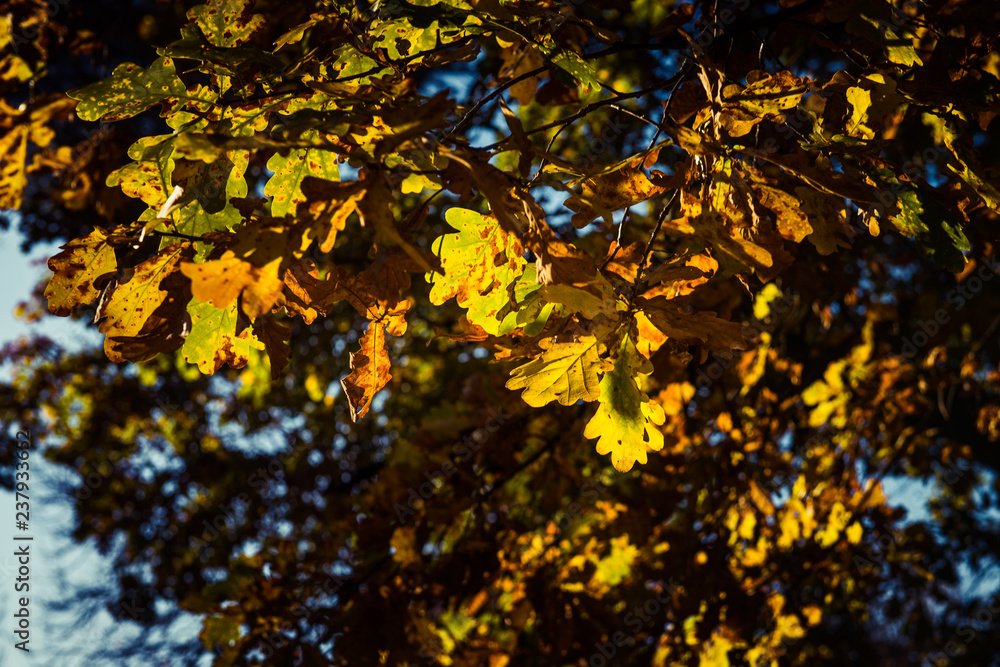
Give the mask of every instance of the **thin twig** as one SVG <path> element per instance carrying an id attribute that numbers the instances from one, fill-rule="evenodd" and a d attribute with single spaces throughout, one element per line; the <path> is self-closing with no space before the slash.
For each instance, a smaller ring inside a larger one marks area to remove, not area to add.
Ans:
<path id="1" fill-rule="evenodd" d="M 675 76 L 651 87 L 629 93 L 624 93 L 590 104 L 579 111 L 564 118 L 526 131 L 527 135 L 535 134 L 550 129 L 568 124 L 585 116 L 595 110 L 625 100 L 643 96 L 666 87 L 674 83 Z M 505 139 L 480 149 L 485 151 L 492 150 L 503 144 L 507 140 Z"/>
<path id="2" fill-rule="evenodd" d="M 518 76 L 503 84 L 491 93 L 484 97 L 471 108 L 455 125 L 449 132 L 453 134 L 458 132 L 464 128 L 481 108 L 499 95 L 508 88 L 526 79 L 537 75 L 550 67 L 546 65 L 535 69 Z"/>
<path id="3" fill-rule="evenodd" d="M 635 282 L 633 289 L 633 298 L 640 282 L 641 276 L 645 266 L 651 253 L 653 243 L 661 228 L 674 202 L 679 194 L 680 190 L 675 190 L 659 215 L 657 221 L 648 241 L 641 260 L 638 266 Z"/>
<path id="4" fill-rule="evenodd" d="M 621 241 L 623 234 L 623 230 L 632 209 L 627 208 L 619 225 L 616 241 L 616 244 L 609 256 L 602 264 L 598 270 L 602 270 L 615 258 L 621 246 Z"/>
<path id="5" fill-rule="evenodd" d="M 658 138 L 664 124 L 669 121 L 669 109 L 673 99 L 674 94 L 678 88 L 686 79 L 688 73 L 691 67 L 690 61 L 685 61 L 679 74 L 679 77 L 672 87 L 665 102 L 663 114 L 661 119 L 661 123 L 657 126 L 657 130 L 649 144 L 647 150 L 653 146 Z"/>

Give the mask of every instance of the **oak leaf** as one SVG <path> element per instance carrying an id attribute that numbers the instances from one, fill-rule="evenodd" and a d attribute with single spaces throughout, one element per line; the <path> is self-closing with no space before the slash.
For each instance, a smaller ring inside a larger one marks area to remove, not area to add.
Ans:
<path id="1" fill-rule="evenodd" d="M 213 374 L 227 363 L 234 368 L 243 368 L 249 360 L 250 348 L 263 349 L 265 345 L 258 341 L 249 327 L 240 328 L 238 308 L 235 301 L 225 308 L 218 308 L 211 304 L 194 299 L 186 306 L 191 319 L 191 329 L 183 344 L 181 351 L 187 361 L 196 364 L 201 372 L 208 375 Z"/>
<path id="2" fill-rule="evenodd" d="M 727 321 L 718 317 L 712 311 L 700 311 L 690 312 L 661 296 L 650 299 L 642 298 L 637 299 L 637 305 L 656 327 L 668 336 L 686 344 L 701 344 L 714 351 L 727 353 L 733 349 L 746 349 L 746 341 L 742 333 L 743 328 L 740 323 Z"/>
<path id="3" fill-rule="evenodd" d="M 339 181 L 339 171 L 335 153 L 318 149 L 291 149 L 286 154 L 276 153 L 267 161 L 267 168 L 274 173 L 264 186 L 264 194 L 273 198 L 271 204 L 271 215 L 277 217 L 296 214 L 297 205 L 307 200 L 308 196 L 302 188 L 304 178 L 311 176 L 329 181 Z"/>
<path id="4" fill-rule="evenodd" d="M 811 91 L 810 82 L 787 71 L 770 74 L 755 70 L 748 73 L 746 77 L 748 84 L 745 88 L 735 84 L 726 86 L 722 91 L 722 95 L 724 106 L 719 118 L 721 124 L 733 138 L 747 135 L 760 122 L 775 119 L 781 116 L 782 111 L 793 108 L 798 104 L 805 93 Z"/>
<path id="5" fill-rule="evenodd" d="M 599 395 L 599 383 L 598 374 L 604 369 L 600 357 L 601 345 L 595 336 L 583 336 L 572 342 L 560 343 L 548 338 L 538 344 L 544 351 L 538 358 L 513 370 L 506 384 L 507 388 L 513 390 L 523 389 L 522 397 L 525 402 L 534 407 L 540 407 L 554 400 L 563 405 L 572 405 L 581 400 L 589 402 L 597 399 Z"/>
<path id="6" fill-rule="evenodd" d="M 127 279 L 115 285 L 107 299 L 97 313 L 100 320 L 98 331 L 106 334 L 105 351 L 110 360 L 117 362 L 131 360 L 123 350 L 123 346 L 128 347 L 129 339 L 138 339 L 145 336 L 146 341 L 132 341 L 131 346 L 137 357 L 150 358 L 158 352 L 157 345 L 166 345 L 169 339 L 174 339 L 177 328 L 181 323 L 176 316 L 176 311 L 183 313 L 183 298 L 178 291 L 186 281 L 179 278 L 177 267 L 192 251 L 190 244 L 176 244 L 161 251 L 130 270 Z M 167 306 L 172 317 L 155 316 L 162 306 Z"/>
<path id="7" fill-rule="evenodd" d="M 406 326 L 404 316 L 409 306 L 409 301 L 402 301 L 380 318 L 371 322 L 365 335 L 361 338 L 359 351 L 350 355 L 351 374 L 342 379 L 341 383 L 347 398 L 352 420 L 356 422 L 367 414 L 375 394 L 383 388 L 391 378 L 390 369 L 390 362 L 386 348 L 386 334 L 401 335 L 405 332 Z"/>
<path id="8" fill-rule="evenodd" d="M 665 187 L 655 185 L 645 174 L 642 169 L 625 165 L 619 170 L 591 178 L 584 181 L 581 192 L 568 198 L 565 203 L 566 207 L 576 212 L 571 221 L 575 227 L 582 228 L 598 217 L 602 217 L 610 227 L 613 223 L 613 212 L 647 200 L 663 192 Z"/>
<path id="9" fill-rule="evenodd" d="M 171 57 L 159 57 L 147 70 L 133 63 L 125 63 L 117 66 L 108 78 L 79 89 L 68 91 L 67 96 L 80 101 L 75 111 L 81 119 L 91 121 L 103 119 L 107 121 L 122 120 L 138 114 L 168 97 L 185 94 L 186 87 L 177 74 Z"/>
<path id="10" fill-rule="evenodd" d="M 208 3 L 196 6 L 188 11 L 187 17 L 196 23 L 210 43 L 219 47 L 236 47 L 248 41 L 264 24 L 264 17 L 250 12 L 252 0 L 209 0 Z"/>
<path id="11" fill-rule="evenodd" d="M 431 285 L 430 301 L 439 306 L 454 296 L 460 306 L 467 309 L 470 323 L 480 326 L 492 335 L 497 335 L 505 318 L 512 313 L 513 288 L 524 271 L 526 263 L 522 256 L 524 249 L 519 239 L 501 228 L 496 219 L 467 209 L 451 208 L 446 213 L 446 220 L 457 232 L 441 236 L 434 242 L 433 251 L 440 257 L 444 275 L 431 273 L 426 276 Z"/>
<path id="12" fill-rule="evenodd" d="M 71 241 L 62 247 L 62 252 L 49 259 L 47 267 L 55 273 L 45 288 L 44 296 L 48 299 L 48 308 L 51 313 L 61 316 L 67 316 L 78 306 L 91 303 L 98 297 L 99 290 L 95 283 L 100 277 L 116 271 L 117 263 L 114 249 L 107 244 L 108 233 L 96 227 L 91 233 L 84 237 Z"/>
<path id="13" fill-rule="evenodd" d="M 658 451 L 663 448 L 664 441 L 663 434 L 657 427 L 665 423 L 666 416 L 661 406 L 651 402 L 646 394 L 639 389 L 635 377 L 639 373 L 648 373 L 652 371 L 651 365 L 638 351 L 627 335 L 623 340 L 613 367 L 600 381 L 599 409 L 588 424 L 584 432 L 585 438 L 598 439 L 596 450 L 599 455 L 611 454 L 613 466 L 621 472 L 628 472 L 636 462 L 647 464 L 647 450 Z"/>

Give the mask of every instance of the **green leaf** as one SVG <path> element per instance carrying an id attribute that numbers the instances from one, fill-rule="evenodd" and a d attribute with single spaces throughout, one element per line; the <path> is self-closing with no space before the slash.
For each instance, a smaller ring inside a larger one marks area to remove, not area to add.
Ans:
<path id="1" fill-rule="evenodd" d="M 515 311 L 516 297 L 514 289 L 519 277 L 524 273 L 526 262 L 522 256 L 524 249 L 519 239 L 501 228 L 494 216 L 485 216 L 468 209 L 450 208 L 446 214 L 446 220 L 458 232 L 441 236 L 434 242 L 433 251 L 440 257 L 444 275 L 429 273 L 426 279 L 431 282 L 430 301 L 436 305 L 441 305 L 454 296 L 460 306 L 467 309 L 469 322 L 481 327 L 492 335 L 498 335 L 507 316 Z"/>
<path id="2" fill-rule="evenodd" d="M 983 200 L 989 208 L 995 212 L 1000 212 L 1000 191 L 990 181 L 996 182 L 997 178 L 982 167 L 975 156 L 969 154 L 958 140 L 959 136 L 954 130 L 948 120 L 932 113 L 924 113 L 923 119 L 924 124 L 930 126 L 933 130 L 936 142 L 943 142 L 958 164 L 957 168 L 952 162 L 947 164 L 948 169 L 964 180 Z"/>
<path id="3" fill-rule="evenodd" d="M 165 98 L 184 94 L 187 89 L 177 75 L 171 57 L 160 57 L 147 70 L 132 63 L 125 63 L 115 68 L 111 77 L 85 87 L 69 91 L 66 95 L 81 102 L 76 107 L 76 114 L 83 120 L 95 121 L 103 118 L 108 121 L 121 120 L 139 114 Z"/>
<path id="4" fill-rule="evenodd" d="M 589 63 L 585 61 L 577 54 L 568 50 L 561 50 L 551 57 L 552 63 L 571 76 L 575 81 L 580 83 L 588 92 L 599 90 L 602 82 L 598 79 L 595 68 Z"/>
<path id="5" fill-rule="evenodd" d="M 647 448 L 656 451 L 662 450 L 664 442 L 663 434 L 657 427 L 665 422 L 666 417 L 662 407 L 649 401 L 648 396 L 638 388 L 635 377 L 639 373 L 651 373 L 651 365 L 638 351 L 627 335 L 623 340 L 612 370 L 604 375 L 600 383 L 600 407 L 583 432 L 585 437 L 598 440 L 596 448 L 598 454 L 611 454 L 614 467 L 621 472 L 628 472 L 636 462 L 647 464 Z"/>
<path id="6" fill-rule="evenodd" d="M 264 349 L 264 344 L 258 341 L 248 326 L 238 331 L 238 305 L 235 300 L 226 309 L 219 309 L 209 303 L 202 303 L 193 298 L 186 308 L 192 323 L 189 335 L 185 339 L 181 351 L 188 362 L 197 364 L 200 371 L 210 376 L 227 363 L 234 368 L 242 368 L 248 363 L 251 348 Z"/>
<path id="7" fill-rule="evenodd" d="M 262 16 L 251 13 L 250 8 L 252 2 L 248 0 L 211 0 L 206 4 L 197 6 L 188 11 L 187 16 L 199 26 L 206 38 L 212 45 L 220 47 L 235 47 L 248 41 L 259 28 L 263 26 L 264 20 Z"/>
<path id="8" fill-rule="evenodd" d="M 321 71 L 327 79 L 334 81 L 350 79 L 350 83 L 357 85 L 366 85 L 372 83 L 371 79 L 383 73 L 392 71 L 366 55 L 350 44 L 343 44 L 333 51 L 330 61 L 321 65 Z"/>
<path id="9" fill-rule="evenodd" d="M 302 180 L 307 176 L 314 176 L 329 181 L 339 181 L 339 171 L 336 154 L 320 149 L 292 149 L 285 155 L 277 153 L 268 160 L 267 168 L 275 173 L 264 186 L 264 194 L 273 198 L 271 205 L 271 215 L 277 217 L 288 215 L 295 215 L 297 205 L 307 200 L 301 189 Z"/>
<path id="10" fill-rule="evenodd" d="M 439 45 L 443 45 L 454 41 L 462 36 L 459 30 L 442 31 L 437 20 L 433 21 L 425 28 L 416 28 L 406 19 L 384 22 L 372 31 L 372 44 L 376 47 L 387 51 L 390 60 L 397 61 L 418 53 L 430 51 Z M 411 64 L 422 59 L 422 55 L 409 63 Z"/>
<path id="11" fill-rule="evenodd" d="M 952 213 L 936 200 L 933 192 L 922 186 L 904 186 L 889 169 L 879 168 L 873 172 L 875 178 L 884 179 L 881 191 L 896 193 L 895 209 L 887 213 L 890 222 L 906 236 L 914 237 L 922 254 L 931 257 L 950 270 L 958 272 L 965 264 L 965 257 L 962 251 L 970 251 L 971 244 Z"/>
<path id="12" fill-rule="evenodd" d="M 176 231 L 191 236 L 202 236 L 211 231 L 232 231 L 243 221 L 243 215 L 231 204 L 230 199 L 245 197 L 248 191 L 245 175 L 249 160 L 249 151 L 230 151 L 221 158 L 209 164 L 202 163 L 204 171 L 198 180 L 193 181 L 194 190 L 184 192 L 186 198 L 194 197 L 194 201 L 184 206 L 173 214 Z M 220 192 L 224 182 L 224 191 Z M 205 248 L 199 248 L 200 253 Z"/>

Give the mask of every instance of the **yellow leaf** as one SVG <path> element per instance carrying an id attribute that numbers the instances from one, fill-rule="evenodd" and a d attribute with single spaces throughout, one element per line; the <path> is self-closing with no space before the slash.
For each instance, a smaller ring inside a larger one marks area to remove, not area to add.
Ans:
<path id="1" fill-rule="evenodd" d="M 148 317 L 164 300 L 168 295 L 167 291 L 161 290 L 160 285 L 164 278 L 173 271 L 181 256 L 179 246 L 172 246 L 136 266 L 130 279 L 116 286 L 113 290 L 103 313 L 106 317 L 99 326 L 99 331 L 110 336 L 135 336 L 139 334 Z"/>
<path id="2" fill-rule="evenodd" d="M 567 285 L 556 284 L 542 285 L 538 294 L 547 302 L 562 304 L 567 312 L 574 313 L 580 313 L 585 319 L 593 319 L 602 314 L 610 318 L 614 317 L 616 313 L 616 296 L 613 289 L 607 281 L 602 278 L 602 282 L 595 282 L 595 290 L 599 289 L 600 295 L 596 295 L 590 291 Z"/>
<path id="3" fill-rule="evenodd" d="M 779 519 L 779 524 L 781 533 L 777 541 L 777 546 L 782 549 L 790 549 L 793 543 L 801 537 L 800 525 L 791 507 L 782 508 Z"/>
<path id="4" fill-rule="evenodd" d="M 597 453 L 602 455 L 611 453 L 613 466 L 621 472 L 628 472 L 636 461 L 643 464 L 647 463 L 647 449 L 658 452 L 663 446 L 663 434 L 657 427 L 665 422 L 665 414 L 662 407 L 650 401 L 647 395 L 638 388 L 635 378 L 637 369 L 648 364 L 648 360 L 641 356 L 633 343 L 625 336 L 612 370 L 606 373 L 600 383 L 600 407 L 585 429 L 585 438 L 598 438 Z"/>
<path id="5" fill-rule="evenodd" d="M 803 615 L 806 619 L 807 624 L 810 626 L 815 626 L 819 624 L 822 618 L 822 611 L 817 605 L 810 605 L 805 607 L 801 610 Z"/>
<path id="6" fill-rule="evenodd" d="M 433 251 L 440 257 L 444 275 L 429 272 L 426 277 L 431 284 L 430 301 L 439 306 L 455 296 L 460 307 L 468 309 L 468 321 L 497 336 L 508 314 L 512 313 L 512 292 L 519 277 L 524 273 L 526 262 L 522 256 L 524 249 L 519 239 L 502 228 L 493 216 L 485 216 L 471 210 L 450 208 L 445 215 L 447 221 L 457 232 L 439 237 L 433 244 Z"/>
<path id="7" fill-rule="evenodd" d="M 851 512 L 847 511 L 842 503 L 836 502 L 832 509 L 825 528 L 816 533 L 815 539 L 822 547 L 827 548 L 836 542 L 839 538 L 841 532 L 850 520 Z"/>
<path id="8" fill-rule="evenodd" d="M 745 567 L 758 567 L 764 563 L 767 559 L 770 543 L 766 538 L 761 537 L 754 546 L 746 548 L 740 556 L 740 562 Z"/>
<path id="9" fill-rule="evenodd" d="M 618 585 L 630 574 L 632 565 L 639 554 L 638 547 L 630 544 L 628 534 L 611 539 L 611 549 L 609 554 L 604 558 L 598 561 L 593 577 L 593 581 L 597 586 L 613 587 Z"/>
<path id="10" fill-rule="evenodd" d="M 412 526 L 396 528 L 390 539 L 390 545 L 393 550 L 392 559 L 405 568 L 408 567 L 419 566 L 422 561 L 419 548 L 417 544 L 416 529 Z"/>
<path id="11" fill-rule="evenodd" d="M 27 151 L 28 129 L 26 125 L 21 124 L 16 126 L 0 138 L 0 209 L 20 209 L 24 190 L 27 184 L 27 179 L 25 173 L 25 162 Z"/>
<path id="12" fill-rule="evenodd" d="M 512 390 L 524 389 L 522 397 L 525 402 L 534 407 L 540 407 L 554 400 L 564 405 L 574 405 L 579 399 L 589 402 L 597 399 L 600 394 L 598 374 L 603 368 L 599 357 L 600 345 L 595 336 L 584 336 L 572 342 L 558 344 L 552 339 L 542 340 L 539 345 L 545 350 L 541 356 L 515 369 L 505 386 Z"/>
<path id="13" fill-rule="evenodd" d="M 774 641 L 781 641 L 785 639 L 797 639 L 805 636 L 805 629 L 802 627 L 798 617 L 792 614 L 777 616 L 777 626 L 774 632 Z"/>
<path id="14" fill-rule="evenodd" d="M 798 243 L 814 231 L 807 216 L 802 212 L 800 200 L 787 191 L 762 185 L 756 185 L 752 188 L 759 198 L 761 203 L 775 214 L 778 233 L 785 239 Z"/>
<path id="15" fill-rule="evenodd" d="M 98 330 L 105 335 L 105 352 L 109 359 L 116 363 L 149 359 L 162 351 L 177 349 L 182 343 L 184 303 L 176 297 L 184 280 L 176 270 L 181 260 L 191 252 L 192 246 L 185 244 L 177 244 L 167 248 L 133 268 L 127 279 L 117 285 L 111 290 L 104 306 L 99 309 L 98 316 L 102 318 Z"/>
<path id="16" fill-rule="evenodd" d="M 267 265 L 260 267 L 236 257 L 232 251 L 227 251 L 220 259 L 199 263 L 185 263 L 181 265 L 181 272 L 191 280 L 192 294 L 197 300 L 208 303 L 219 309 L 228 308 L 240 295 L 244 293 L 243 310 L 252 319 L 268 312 L 281 294 L 284 284 L 278 277 L 278 265 L 282 259 L 276 258 Z"/>
<path id="17" fill-rule="evenodd" d="M 753 314 L 756 319 L 762 321 L 769 317 L 770 313 L 770 304 L 782 295 L 781 289 L 773 282 L 767 284 L 762 290 L 755 295 L 753 307 Z"/>
<path id="18" fill-rule="evenodd" d="M 719 119 L 720 123 L 732 137 L 739 137 L 748 134 L 754 126 L 763 121 L 779 118 L 782 111 L 795 107 L 806 92 L 810 91 L 810 82 L 806 79 L 800 78 L 787 71 L 780 71 L 774 74 L 767 74 L 761 71 L 750 71 L 746 77 L 748 84 L 745 88 L 735 84 L 727 86 L 722 90 L 722 95 L 724 106 Z"/>
<path id="19" fill-rule="evenodd" d="M 738 529 L 739 536 L 746 540 L 750 540 L 753 538 L 754 532 L 757 522 L 755 515 L 752 511 L 747 511 L 743 516 Z"/>
<path id="20" fill-rule="evenodd" d="M 727 230 L 727 225 L 723 215 L 714 210 L 701 211 L 699 206 L 698 214 L 665 221 L 663 227 L 665 232 L 675 235 L 692 237 L 707 247 L 711 247 L 727 255 L 748 268 L 770 268 L 773 263 L 772 256 L 767 250 L 738 234 L 730 234 Z M 682 201 L 689 200 L 686 193 L 682 193 Z"/>
<path id="21" fill-rule="evenodd" d="M 62 247 L 63 252 L 56 255 L 48 261 L 48 267 L 54 274 L 45 289 L 44 295 L 48 300 L 49 311 L 55 315 L 66 316 L 77 306 L 90 303 L 99 296 L 99 290 L 95 285 L 96 278 L 115 272 L 117 268 L 115 250 L 106 244 L 107 232 L 96 227 L 91 233 L 84 237 L 70 242 Z"/>
<path id="22" fill-rule="evenodd" d="M 729 667 L 730 663 L 728 657 L 728 653 L 733 647 L 732 642 L 716 632 L 712 636 L 699 657 L 699 667 Z"/>

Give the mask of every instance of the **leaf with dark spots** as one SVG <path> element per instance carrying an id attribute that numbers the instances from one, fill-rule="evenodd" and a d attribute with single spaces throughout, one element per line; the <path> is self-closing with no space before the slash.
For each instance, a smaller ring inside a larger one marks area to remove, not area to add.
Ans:
<path id="1" fill-rule="evenodd" d="M 100 286 L 95 284 L 98 278 L 117 271 L 117 263 L 114 249 L 107 244 L 108 233 L 96 227 L 91 233 L 82 238 L 71 241 L 62 247 L 63 251 L 48 260 L 48 267 L 54 274 L 47 284 L 44 294 L 48 301 L 49 311 L 55 315 L 67 316 L 77 307 L 93 302 L 99 294 Z"/>
<path id="2" fill-rule="evenodd" d="M 187 14 L 188 18 L 196 23 L 210 43 L 219 47 L 236 47 L 250 40 L 256 31 L 262 28 L 264 24 L 263 16 L 251 13 L 252 0 L 211 0 L 207 3 L 190 9 Z"/>
<path id="3" fill-rule="evenodd" d="M 147 69 L 131 63 L 119 64 L 108 78 L 80 89 L 69 91 L 66 95 L 81 102 L 77 105 L 77 113 L 82 119 L 94 121 L 102 118 L 107 121 L 120 120 L 136 115 L 170 96 L 183 95 L 186 91 L 186 87 L 177 75 L 172 59 L 168 57 L 160 57 Z"/>

